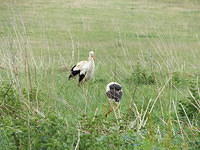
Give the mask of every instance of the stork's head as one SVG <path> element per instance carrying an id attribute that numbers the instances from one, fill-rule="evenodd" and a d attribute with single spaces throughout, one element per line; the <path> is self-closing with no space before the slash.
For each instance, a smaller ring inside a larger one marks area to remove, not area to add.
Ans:
<path id="1" fill-rule="evenodd" d="M 91 58 L 95 59 L 94 51 L 90 51 L 89 54 L 89 58 Z"/>

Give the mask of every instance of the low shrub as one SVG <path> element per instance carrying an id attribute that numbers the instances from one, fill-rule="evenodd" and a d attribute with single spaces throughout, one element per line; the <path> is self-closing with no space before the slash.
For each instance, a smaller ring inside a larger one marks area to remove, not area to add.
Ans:
<path id="1" fill-rule="evenodd" d="M 48 112 L 40 112 L 40 113 L 33 111 L 32 106 L 29 108 L 24 104 L 28 102 L 27 100 L 26 102 L 27 94 L 25 91 L 24 94 L 25 102 L 22 102 L 19 97 L 12 83 L 5 83 L 0 86 L 0 146 L 0 150 L 28 149 L 48 150 L 52 149 L 53 150 L 57 149 L 61 150 L 68 149 L 73 149 L 73 144 L 76 138 L 74 128 L 69 127 L 65 119 L 60 117 L 60 115 L 51 108 L 48 108 Z M 34 90 L 29 91 L 29 97 L 31 102 L 35 101 L 37 95 L 37 99 L 41 100 L 45 98 L 42 91 L 36 91 L 36 89 L 32 89 Z M 32 103 L 28 104 L 32 105 Z"/>

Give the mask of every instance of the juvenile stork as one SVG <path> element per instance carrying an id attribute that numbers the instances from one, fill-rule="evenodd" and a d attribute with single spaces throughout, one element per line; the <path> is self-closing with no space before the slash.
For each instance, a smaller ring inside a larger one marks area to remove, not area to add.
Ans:
<path id="1" fill-rule="evenodd" d="M 94 75 L 95 65 L 94 60 L 95 56 L 93 51 L 90 51 L 89 54 L 88 60 L 86 61 L 81 61 L 79 62 L 71 68 L 71 72 L 68 79 L 72 79 L 71 78 L 76 76 L 79 75 L 79 85 L 82 82 L 92 79 Z"/>
<path id="2" fill-rule="evenodd" d="M 108 112 L 106 114 L 106 118 L 107 116 L 107 115 L 113 111 L 114 111 L 116 119 L 117 118 L 121 117 L 120 116 L 119 108 L 120 104 L 120 100 L 121 100 L 123 94 L 122 87 L 119 83 L 115 82 L 109 82 L 111 83 L 107 84 L 106 89 L 106 94 L 109 99 L 110 108 Z M 118 115 L 117 117 L 116 111 L 118 110 Z"/>

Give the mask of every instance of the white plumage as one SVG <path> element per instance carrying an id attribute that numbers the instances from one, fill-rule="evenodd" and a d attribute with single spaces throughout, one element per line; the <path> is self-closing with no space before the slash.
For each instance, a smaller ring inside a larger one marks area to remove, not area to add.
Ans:
<path id="1" fill-rule="evenodd" d="M 78 75 L 79 75 L 79 83 L 85 81 L 92 79 L 94 75 L 95 66 L 94 59 L 95 55 L 94 57 L 94 53 L 95 52 L 91 51 L 89 53 L 88 61 L 81 61 L 72 67 L 70 75 L 69 74 L 69 79 Z"/>

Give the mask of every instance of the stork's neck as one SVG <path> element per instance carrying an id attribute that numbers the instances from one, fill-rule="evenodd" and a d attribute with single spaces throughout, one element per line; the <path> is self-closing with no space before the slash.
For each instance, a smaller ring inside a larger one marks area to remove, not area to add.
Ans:
<path id="1" fill-rule="evenodd" d="M 95 62 L 94 61 L 93 57 L 89 56 L 88 58 L 88 62 L 89 61 Z"/>

